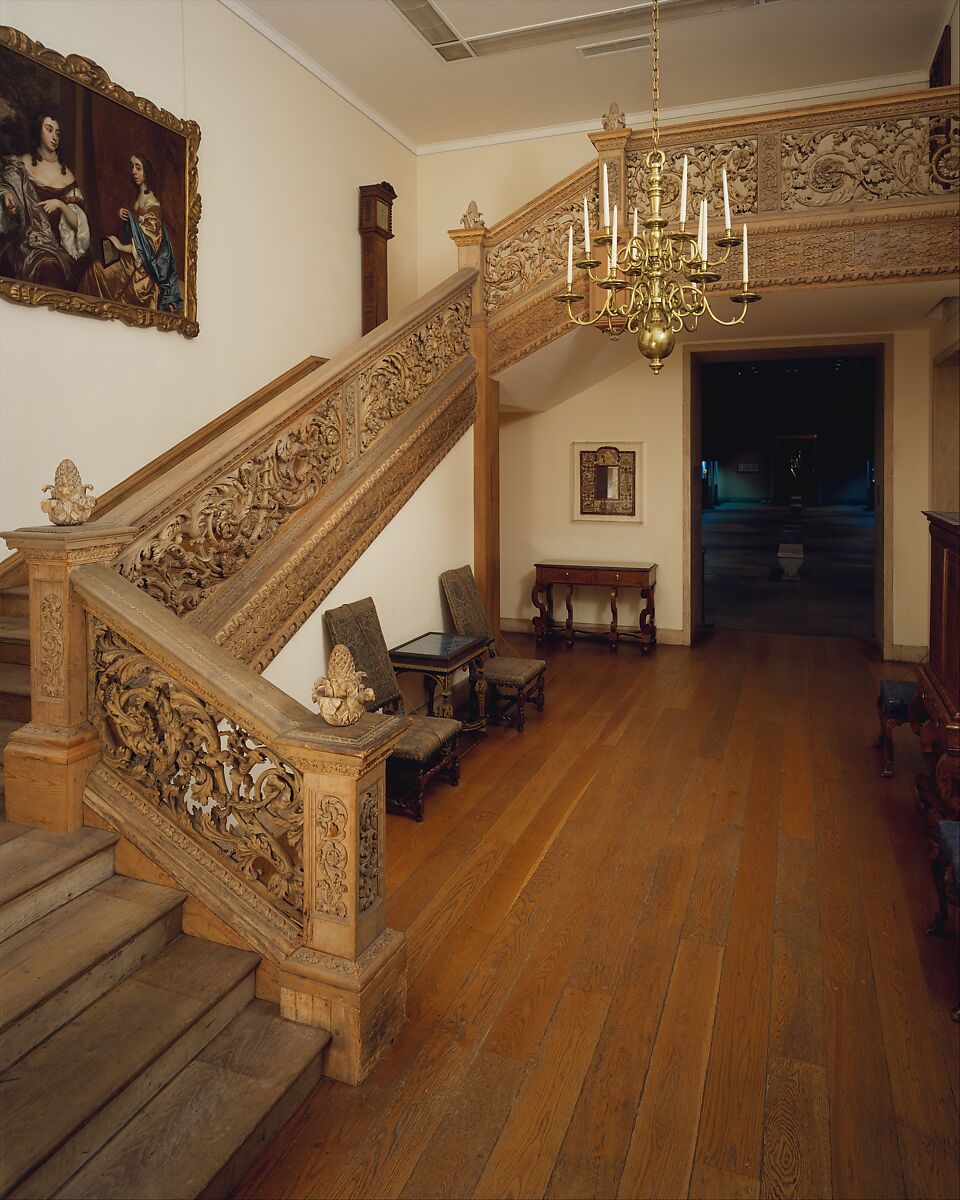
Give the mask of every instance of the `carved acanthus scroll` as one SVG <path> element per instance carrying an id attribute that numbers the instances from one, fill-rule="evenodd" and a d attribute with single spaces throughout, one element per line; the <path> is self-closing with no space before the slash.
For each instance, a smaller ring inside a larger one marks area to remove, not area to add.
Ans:
<path id="1" fill-rule="evenodd" d="M 40 666 L 40 699 L 57 700 L 62 698 L 64 693 L 64 652 L 63 599 L 58 593 L 48 592 L 43 598 L 40 605 L 40 639 L 41 643 Z"/>
<path id="2" fill-rule="evenodd" d="M 385 429 L 412 404 L 420 398 L 469 352 L 470 303 L 468 297 L 460 297 L 447 305 L 428 319 L 425 323 L 407 334 L 381 358 L 361 372 L 359 386 L 361 401 L 360 439 L 362 452 L 370 448 Z"/>
<path id="3" fill-rule="evenodd" d="M 104 761 L 126 780 L 135 782 L 169 818 L 248 880 L 260 885 L 286 913 L 302 921 L 303 885 L 302 837 L 303 815 L 300 774 L 275 751 L 216 710 L 116 632 L 97 621 L 93 662 L 93 721 L 102 737 Z"/>
<path id="4" fill-rule="evenodd" d="M 316 808 L 317 840 L 316 882 L 314 904 L 316 910 L 332 917 L 347 918 L 346 897 L 348 893 L 347 871 L 348 859 L 346 836 L 348 817 L 346 806 L 339 798 L 331 795 L 321 796 Z"/>
<path id="5" fill-rule="evenodd" d="M 960 180 L 960 148 L 957 117 L 946 113 L 938 117 L 916 116 L 810 130 L 792 131 L 783 135 L 782 208 L 789 210 L 853 203 L 868 203 L 926 197 L 956 189 Z"/>
<path id="6" fill-rule="evenodd" d="M 379 784 L 361 794 L 359 809 L 359 909 L 361 913 L 371 907 L 382 895 L 381 882 L 380 851 L 381 845 L 380 814 L 381 806 Z"/>
<path id="7" fill-rule="evenodd" d="M 268 445 L 203 490 L 145 543 L 136 543 L 120 561 L 121 573 L 180 615 L 194 609 L 220 584 L 233 575 L 289 518 L 311 501 L 341 471 L 344 429 L 340 390 L 336 392 L 296 425 L 275 436 Z"/>
<path id="8" fill-rule="evenodd" d="M 718 200 L 722 195 L 722 171 L 725 166 L 728 176 L 731 211 L 737 214 L 757 212 L 757 138 L 740 138 L 710 143 L 697 143 L 684 146 L 664 148 L 665 162 L 662 177 L 662 210 L 665 217 L 672 222 L 678 221 L 683 159 L 687 156 L 689 196 L 698 198 L 706 196 L 714 217 L 719 213 Z M 628 151 L 626 158 L 628 208 L 640 207 L 641 220 L 646 214 L 646 176 L 645 152 Z M 691 206 L 688 216 L 688 225 L 696 221 L 697 211 Z"/>
<path id="9" fill-rule="evenodd" d="M 578 196 L 545 213 L 519 232 L 488 248 L 485 258 L 484 287 L 486 310 L 491 313 L 561 272 L 566 261 L 568 228 L 572 222 L 575 227 L 575 241 L 579 240 L 582 221 L 582 196 Z M 593 181 L 588 197 L 591 225 L 596 230 L 598 222 L 597 184 Z"/>

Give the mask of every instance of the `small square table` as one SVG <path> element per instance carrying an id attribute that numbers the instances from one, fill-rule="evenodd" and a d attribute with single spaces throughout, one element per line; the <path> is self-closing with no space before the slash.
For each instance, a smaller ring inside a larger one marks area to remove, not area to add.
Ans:
<path id="1" fill-rule="evenodd" d="M 453 677 L 458 670 L 465 668 L 469 670 L 471 706 L 470 720 L 463 722 L 465 730 L 483 730 L 486 724 L 485 708 L 486 684 L 483 669 L 487 648 L 486 637 L 434 632 L 428 632 L 389 651 L 390 660 L 396 672 L 418 672 L 423 674 L 428 695 L 428 715 L 450 718 L 454 716 L 451 694 Z"/>

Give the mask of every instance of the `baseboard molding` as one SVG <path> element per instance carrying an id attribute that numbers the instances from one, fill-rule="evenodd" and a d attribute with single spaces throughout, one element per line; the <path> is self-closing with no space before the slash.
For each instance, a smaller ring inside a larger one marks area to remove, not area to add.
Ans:
<path id="1" fill-rule="evenodd" d="M 507 633 L 522 633 L 533 634 L 532 620 L 502 616 L 500 622 L 501 630 Z M 665 629 L 657 626 L 657 640 L 659 644 L 672 645 L 689 645 L 689 640 L 681 629 Z M 606 624 L 597 624 L 577 621 L 577 624 L 590 631 L 602 634 L 607 633 L 610 627 Z M 624 639 L 624 641 L 636 639 Z"/>
<path id="2" fill-rule="evenodd" d="M 927 659 L 929 652 L 929 647 L 925 645 L 921 646 L 899 645 L 894 644 L 891 648 L 891 652 L 888 661 L 899 661 L 913 663 L 922 663 Z"/>

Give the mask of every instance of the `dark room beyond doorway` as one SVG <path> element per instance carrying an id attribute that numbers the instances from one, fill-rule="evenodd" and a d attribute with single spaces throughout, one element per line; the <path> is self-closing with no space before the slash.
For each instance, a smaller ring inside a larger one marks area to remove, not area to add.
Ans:
<path id="1" fill-rule="evenodd" d="M 703 364 L 701 477 L 704 625 L 744 630 L 872 638 L 874 625 L 876 359 L 869 357 L 821 357 Z"/>

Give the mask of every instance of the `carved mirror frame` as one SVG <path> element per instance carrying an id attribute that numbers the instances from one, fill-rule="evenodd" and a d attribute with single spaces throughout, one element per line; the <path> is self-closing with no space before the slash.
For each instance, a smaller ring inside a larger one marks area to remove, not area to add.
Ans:
<path id="1" fill-rule="evenodd" d="M 579 521 L 642 522 L 641 490 L 642 442 L 611 442 L 585 442 L 572 444 L 572 520 Z"/>

